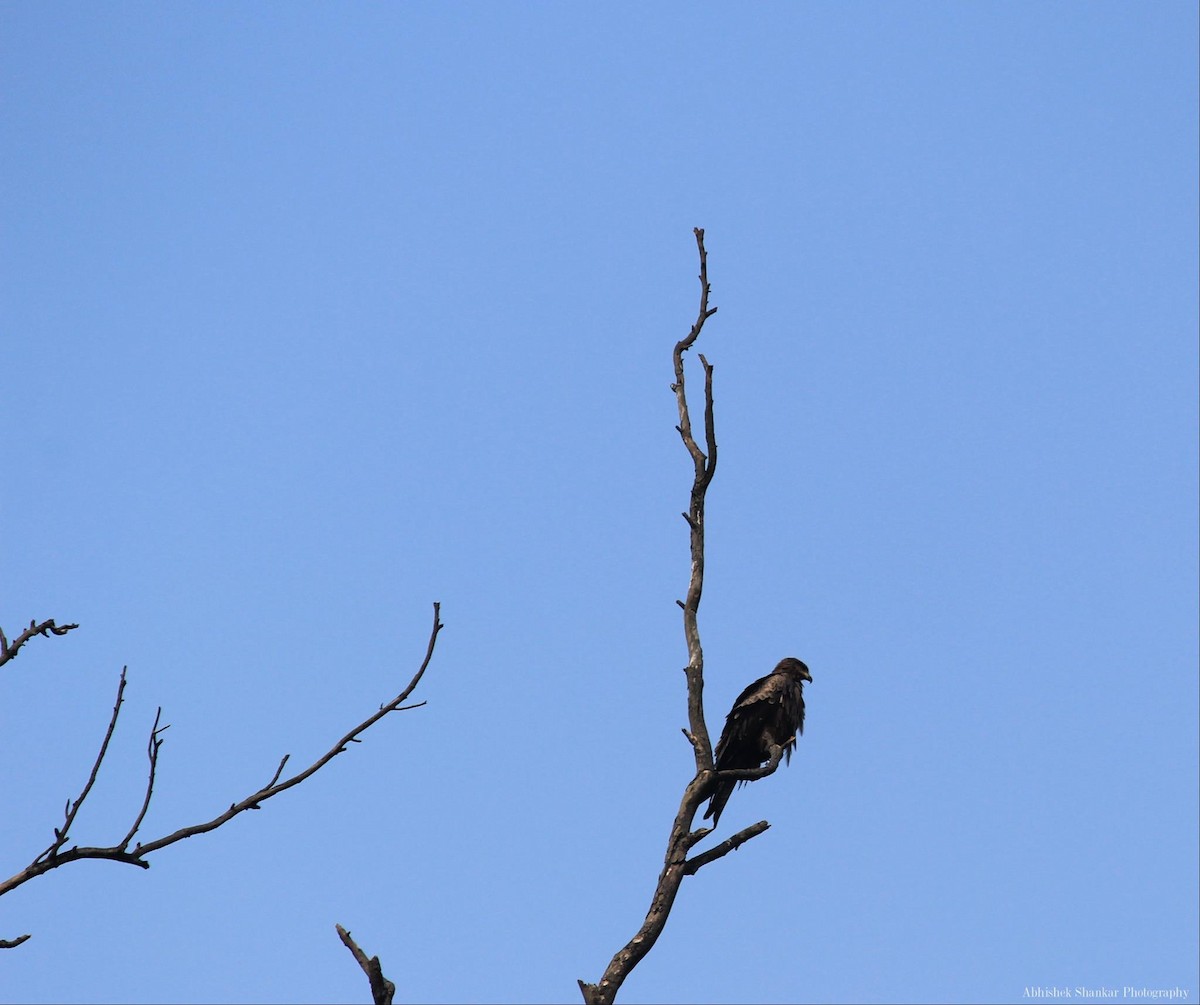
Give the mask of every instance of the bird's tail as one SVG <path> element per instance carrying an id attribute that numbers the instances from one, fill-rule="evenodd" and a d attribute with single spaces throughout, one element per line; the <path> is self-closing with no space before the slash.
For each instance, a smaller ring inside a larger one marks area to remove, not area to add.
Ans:
<path id="1" fill-rule="evenodd" d="M 711 796 L 708 808 L 704 814 L 704 819 L 712 818 L 714 828 L 718 825 L 720 816 L 736 785 L 733 781 L 719 783 Z"/>

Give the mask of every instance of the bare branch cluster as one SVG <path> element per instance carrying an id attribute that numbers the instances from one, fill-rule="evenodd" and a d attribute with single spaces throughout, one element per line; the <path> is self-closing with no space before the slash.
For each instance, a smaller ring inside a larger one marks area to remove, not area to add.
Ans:
<path id="1" fill-rule="evenodd" d="M 440 620 L 440 604 L 434 602 L 432 627 L 423 661 L 404 689 L 394 698 L 343 736 L 322 756 L 297 774 L 283 779 L 283 772 L 290 755 L 283 756 L 269 782 L 210 820 L 182 828 L 156 839 L 131 845 L 145 818 L 153 795 L 159 752 L 163 742 L 161 735 L 168 727 L 160 725 L 162 709 L 158 709 L 147 741 L 148 779 L 140 808 L 126 834 L 117 844 L 103 847 L 67 846 L 73 825 L 98 776 L 116 727 L 126 688 L 126 669 L 122 669 L 115 702 L 105 734 L 87 780 L 78 797 L 65 803 L 63 824 L 53 829 L 54 839 L 28 866 L 0 884 L 0 897 L 43 874 L 74 861 L 89 859 L 115 861 L 149 869 L 148 855 L 188 838 L 214 830 L 246 811 L 260 809 L 265 801 L 301 783 L 354 743 L 361 742 L 359 736 L 389 713 L 414 709 L 426 703 L 404 704 L 418 685 L 431 661 L 439 632 L 444 628 Z M 15 641 L 12 651 L 34 634 L 45 634 L 31 624 L 31 629 Z M 46 630 L 60 635 L 77 626 L 55 627 L 53 621 L 44 623 Z M 30 937 L 25 935 L 13 940 L 0 940 L 0 948 L 12 948 Z"/>
<path id="2" fill-rule="evenodd" d="M 611 1005 L 627 976 L 650 951 L 663 930 L 683 879 L 734 850 L 770 827 L 762 820 L 701 854 L 688 858 L 690 850 L 714 830 L 706 826 L 691 830 L 695 814 L 718 780 L 749 780 L 764 777 L 778 768 L 784 748 L 772 747 L 770 762 L 756 769 L 716 772 L 703 709 L 703 654 L 698 625 L 698 611 L 703 590 L 705 514 L 706 493 L 715 473 L 717 457 L 713 403 L 713 368 L 703 354 L 697 354 L 704 373 L 704 447 L 696 441 L 687 398 L 684 354 L 697 342 L 705 323 L 718 309 L 709 305 L 710 290 L 703 230 L 697 227 L 694 231 L 699 258 L 701 295 L 697 318 L 686 337 L 676 343 L 673 354 L 675 379 L 671 387 L 676 397 L 679 416 L 678 433 L 693 463 L 693 480 L 688 511 L 682 514 L 690 530 L 691 569 L 685 601 L 676 601 L 683 610 L 683 625 L 689 658 L 686 673 L 689 728 L 682 731 L 694 750 L 696 773 L 686 787 L 669 836 L 664 863 L 645 920 L 633 938 L 615 954 L 598 983 L 577 982 L 587 1005 Z"/>

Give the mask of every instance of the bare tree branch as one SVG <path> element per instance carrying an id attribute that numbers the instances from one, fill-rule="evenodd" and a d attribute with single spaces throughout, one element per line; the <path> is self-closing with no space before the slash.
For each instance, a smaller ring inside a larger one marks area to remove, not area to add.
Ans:
<path id="1" fill-rule="evenodd" d="M 692 875 L 705 865 L 722 857 L 732 851 L 736 850 L 747 841 L 769 829 L 770 824 L 764 820 L 742 830 L 709 850 L 686 861 L 683 870 L 685 875 Z"/>
<path id="2" fill-rule="evenodd" d="M 380 960 L 378 956 L 368 958 L 365 953 L 352 938 L 349 932 L 339 924 L 334 925 L 342 942 L 350 951 L 368 978 L 375 1005 L 392 1005 L 395 992 L 395 984 L 384 977 Z"/>
<path id="3" fill-rule="evenodd" d="M 283 758 L 269 784 L 230 806 L 226 811 L 206 822 L 182 828 L 150 842 L 137 844 L 129 851 L 128 845 L 142 824 L 152 796 L 159 748 L 162 742 L 158 715 L 151 731 L 148 749 L 150 764 L 149 779 L 140 811 L 122 842 L 109 847 L 86 847 L 76 846 L 63 850 L 80 807 L 93 786 L 115 727 L 125 689 L 125 671 L 122 672 L 117 698 L 105 737 L 84 790 L 74 803 L 67 801 L 65 826 L 55 830 L 55 841 L 26 868 L 0 884 L 0 896 L 47 872 L 73 861 L 84 859 L 101 859 L 150 868 L 145 856 L 187 838 L 214 830 L 246 810 L 261 808 L 263 802 L 304 781 L 343 751 L 365 731 L 391 712 L 411 709 L 423 704 L 405 706 L 404 702 L 418 685 L 432 658 L 437 637 L 443 626 L 440 621 L 440 604 L 434 603 L 433 623 L 424 660 L 405 688 L 392 700 L 341 738 L 330 750 L 308 767 L 292 777 L 279 781 L 288 757 Z"/>
<path id="4" fill-rule="evenodd" d="M 54 829 L 55 839 L 35 860 L 34 864 L 53 858 L 66 841 L 71 827 L 80 809 L 95 783 L 102 763 L 113 735 L 123 700 L 123 695 L 126 685 L 127 667 L 123 667 L 120 678 L 115 702 L 108 726 L 98 754 L 94 762 L 88 779 L 78 798 L 72 803 L 69 799 L 65 811 L 65 822 L 61 829 Z"/>
<path id="5" fill-rule="evenodd" d="M 15 948 L 28 940 L 32 936 L 29 934 L 25 934 L 12 940 L 8 940 L 0 939 L 0 949 L 10 949 Z"/>
<path id="6" fill-rule="evenodd" d="M 58 636 L 66 635 L 69 631 L 79 628 L 77 624 L 58 626 L 53 618 L 41 623 L 31 620 L 29 627 L 14 639 L 11 644 L 1 629 L 0 632 L 0 666 L 16 656 L 23 645 L 35 636 L 47 637 L 51 634 Z"/>
<path id="7" fill-rule="evenodd" d="M 118 847 L 125 850 L 138 830 L 148 810 L 153 791 L 156 772 L 158 754 L 163 742 L 158 735 L 170 726 L 165 726 L 160 729 L 159 724 L 162 710 L 161 705 L 157 710 L 155 720 L 150 733 L 148 744 L 149 775 L 146 791 L 141 809 L 130 829 Z"/>
<path id="8" fill-rule="evenodd" d="M 715 776 L 716 780 L 749 781 L 760 779 L 774 773 L 778 768 L 786 750 L 786 743 L 782 745 L 772 744 L 769 748 L 769 758 L 767 762 L 755 768 L 729 769 L 718 771 Z"/>
<path id="9" fill-rule="evenodd" d="M 694 229 L 699 257 L 701 294 L 697 318 L 687 336 L 675 344 L 673 355 L 675 381 L 671 386 L 676 396 L 679 418 L 677 429 L 694 466 L 689 509 L 683 515 L 690 532 L 691 572 L 685 601 L 676 601 L 683 610 L 683 625 L 689 658 L 686 673 L 689 728 L 682 730 L 694 751 L 696 773 L 686 787 L 669 836 L 664 863 L 645 920 L 631 940 L 615 954 L 598 983 L 577 982 L 587 1005 L 612 1005 L 624 980 L 650 951 L 663 930 L 683 879 L 766 829 L 766 822 L 732 837 L 710 851 L 689 860 L 688 851 L 713 830 L 705 827 L 692 832 L 692 820 L 718 777 L 750 777 L 748 772 L 715 772 L 711 742 L 703 711 L 703 653 L 698 626 L 698 610 L 703 590 L 705 511 L 706 493 L 715 473 L 717 453 L 713 407 L 713 368 L 703 355 L 698 356 L 705 376 L 704 449 L 695 440 L 687 398 L 683 354 L 695 344 L 707 319 L 718 309 L 709 305 L 710 288 L 703 229 Z M 760 778 L 778 766 L 779 755 L 774 757 L 773 764 L 758 770 Z"/>

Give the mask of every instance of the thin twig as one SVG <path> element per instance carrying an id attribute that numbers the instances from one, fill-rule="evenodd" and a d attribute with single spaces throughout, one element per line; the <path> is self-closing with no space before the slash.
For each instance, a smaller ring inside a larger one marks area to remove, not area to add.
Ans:
<path id="1" fill-rule="evenodd" d="M 343 944 L 349 949 L 361 968 L 367 976 L 375 1005 L 392 1005 L 395 992 L 395 984 L 383 976 L 381 963 L 378 956 L 368 958 L 365 953 L 352 938 L 349 931 L 339 924 L 335 924 L 335 928 Z"/>
<path id="2" fill-rule="evenodd" d="M 291 755 L 286 753 L 282 758 L 272 778 L 265 788 L 269 789 L 276 783 L 281 776 L 284 768 Z"/>
<path id="3" fill-rule="evenodd" d="M 12 940 L 8 940 L 0 939 L 0 949 L 11 949 L 21 945 L 32 936 L 29 934 L 24 934 Z"/>
<path id="4" fill-rule="evenodd" d="M 15 657 L 23 645 L 35 636 L 48 637 L 48 633 L 58 636 L 62 636 L 79 627 L 78 624 L 57 625 L 54 619 L 50 619 L 39 624 L 35 620 L 31 620 L 29 627 L 14 639 L 11 643 L 0 629 L 0 666 Z"/>
<path id="5" fill-rule="evenodd" d="M 97 756 L 93 764 L 88 780 L 78 798 L 72 803 L 68 801 L 63 828 L 54 830 L 55 839 L 48 848 L 35 859 L 35 863 L 53 860 L 67 840 L 70 829 L 80 809 L 95 783 L 103 760 L 114 732 L 122 703 L 126 682 L 127 667 L 123 667 L 120 677 L 116 698 L 108 726 Z"/>
<path id="6" fill-rule="evenodd" d="M 118 846 L 121 850 L 125 850 L 137 832 L 148 810 L 152 796 L 156 772 L 158 754 L 163 742 L 158 735 L 170 726 L 159 727 L 162 709 L 160 705 L 157 711 L 148 742 L 149 777 L 141 809 L 127 834 Z"/>

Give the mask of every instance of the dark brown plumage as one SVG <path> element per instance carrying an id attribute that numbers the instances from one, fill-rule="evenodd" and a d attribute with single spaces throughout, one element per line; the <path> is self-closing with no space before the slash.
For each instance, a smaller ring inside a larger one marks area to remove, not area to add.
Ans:
<path id="1" fill-rule="evenodd" d="M 770 746 L 783 744 L 788 763 L 798 735 L 802 734 L 805 710 L 802 682 L 812 680 L 807 665 L 795 658 L 782 659 L 770 674 L 752 683 L 739 695 L 727 717 L 715 754 L 715 765 L 718 771 L 756 768 L 770 760 Z M 703 818 L 712 818 L 714 828 L 737 782 L 718 782 Z"/>

